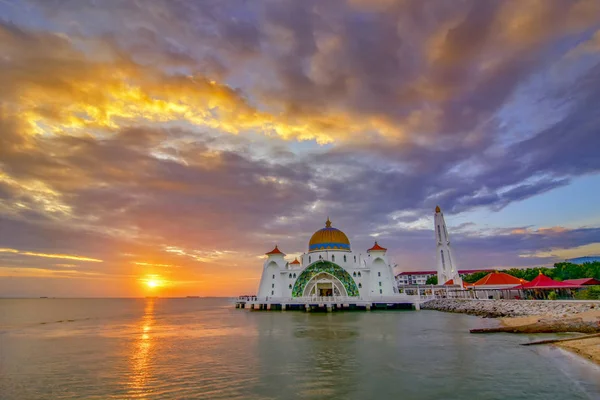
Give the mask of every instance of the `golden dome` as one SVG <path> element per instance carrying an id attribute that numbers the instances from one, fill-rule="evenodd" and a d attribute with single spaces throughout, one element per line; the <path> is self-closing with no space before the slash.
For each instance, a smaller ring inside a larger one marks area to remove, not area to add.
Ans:
<path id="1" fill-rule="evenodd" d="M 438 206 L 436 206 L 435 211 L 436 213 L 440 213 L 441 211 L 440 207 Z"/>
<path id="2" fill-rule="evenodd" d="M 309 242 L 309 252 L 329 250 L 335 250 L 350 251 L 350 242 L 347 236 L 343 232 L 338 229 L 331 227 L 331 222 L 328 217 L 326 223 L 326 227 L 319 230 L 313 234 Z"/>

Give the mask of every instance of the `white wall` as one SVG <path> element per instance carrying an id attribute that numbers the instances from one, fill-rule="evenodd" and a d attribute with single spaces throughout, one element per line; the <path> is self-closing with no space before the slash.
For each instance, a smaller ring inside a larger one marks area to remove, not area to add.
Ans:
<path id="1" fill-rule="evenodd" d="M 383 256 L 377 256 L 371 255 L 372 261 L 371 259 L 370 284 L 370 294 L 372 297 L 383 296 L 391 296 L 395 294 L 394 288 L 395 286 L 395 279 L 390 267 L 386 262 Z"/>
<path id="2" fill-rule="evenodd" d="M 332 262 L 346 270 L 354 280 L 358 288 L 360 297 L 364 298 L 395 295 L 396 284 L 392 269 L 389 265 L 384 252 L 377 252 L 371 255 L 361 256 L 352 252 L 340 251 L 319 251 L 305 254 L 300 257 L 301 264 L 297 266 L 288 264 L 282 255 L 271 255 L 265 262 L 257 296 L 261 298 L 270 297 L 282 297 L 287 298 L 291 297 L 294 284 L 303 271 L 311 264 L 320 260 L 324 260 Z"/>

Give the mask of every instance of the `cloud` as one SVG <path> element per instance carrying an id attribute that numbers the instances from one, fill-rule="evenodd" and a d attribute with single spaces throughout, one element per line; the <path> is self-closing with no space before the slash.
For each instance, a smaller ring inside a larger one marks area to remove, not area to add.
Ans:
<path id="1" fill-rule="evenodd" d="M 74 255 L 64 254 L 50 254 L 33 252 L 27 251 L 22 251 L 13 249 L 1 248 L 0 253 L 8 253 L 29 256 L 48 258 L 53 258 L 69 260 L 73 260 L 87 262 L 102 262 L 103 260 L 93 258 Z"/>
<path id="2" fill-rule="evenodd" d="M 435 204 L 451 214 L 487 208 L 500 213 L 508 206 L 570 184 L 576 177 L 600 172 L 597 105 L 600 101 L 599 62 L 594 52 L 599 23 L 594 2 L 466 1 L 458 3 L 334 1 L 178 2 L 159 1 L 103 5 L 90 1 L 73 1 L 60 8 L 52 1 L 31 1 L 28 6 L 10 8 L 0 26 L 0 213 L 3 247 L 51 255 L 80 255 L 105 262 L 84 264 L 87 272 L 139 279 L 141 263 L 148 274 L 164 274 L 165 281 L 247 281 L 259 272 L 254 258 L 276 242 L 295 255 L 327 216 L 352 236 L 354 249 L 371 247 L 374 235 L 399 256 L 401 266 L 431 265 L 431 234 L 427 228 Z M 583 246 L 597 241 L 595 228 L 562 232 L 524 230 L 522 234 L 482 230 L 478 224 L 462 227 L 455 240 L 463 250 L 465 265 L 535 262 L 518 255 L 550 251 L 553 247 Z M 56 270 L 64 267 L 44 263 L 43 257 L 17 255 L 5 267 Z"/>

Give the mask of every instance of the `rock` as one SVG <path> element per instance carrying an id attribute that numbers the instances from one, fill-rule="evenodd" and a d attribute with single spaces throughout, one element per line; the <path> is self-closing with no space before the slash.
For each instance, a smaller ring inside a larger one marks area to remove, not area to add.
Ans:
<path id="1" fill-rule="evenodd" d="M 492 318 L 511 316 L 509 317 L 524 316 L 546 314 L 553 318 L 563 318 L 592 309 L 597 305 L 593 302 L 587 303 L 570 303 L 567 301 L 535 301 L 513 300 L 482 300 L 460 299 L 436 299 L 427 302 L 421 305 L 421 309 L 426 309 L 475 315 Z"/>

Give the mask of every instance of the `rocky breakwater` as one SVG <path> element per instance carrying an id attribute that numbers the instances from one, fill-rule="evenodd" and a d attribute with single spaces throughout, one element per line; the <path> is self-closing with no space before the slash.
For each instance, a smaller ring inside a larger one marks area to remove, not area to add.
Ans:
<path id="1" fill-rule="evenodd" d="M 572 316 L 579 313 L 600 309 L 600 302 L 546 301 L 506 300 L 479 300 L 457 299 L 435 299 L 422 304 L 421 309 L 437 310 L 447 312 L 463 313 L 491 318 L 504 317 L 513 317 L 542 315 L 549 318 L 562 318 Z"/>
<path id="2" fill-rule="evenodd" d="M 526 345 L 542 344 L 551 343 L 582 356 L 600 365 L 600 301 L 583 302 L 573 301 L 535 301 L 513 300 L 483 300 L 439 299 L 430 301 L 421 305 L 421 309 L 426 309 L 469 314 L 492 318 L 501 317 L 501 326 L 495 328 L 477 329 L 470 330 L 471 333 L 492 333 L 496 332 L 515 333 L 544 333 L 575 332 L 587 334 L 571 338 L 563 338 L 536 342 L 522 343 Z"/>

